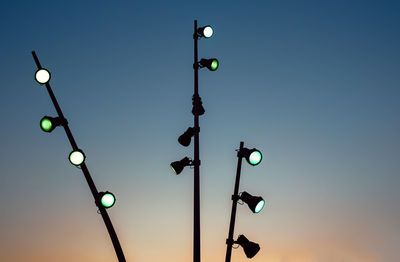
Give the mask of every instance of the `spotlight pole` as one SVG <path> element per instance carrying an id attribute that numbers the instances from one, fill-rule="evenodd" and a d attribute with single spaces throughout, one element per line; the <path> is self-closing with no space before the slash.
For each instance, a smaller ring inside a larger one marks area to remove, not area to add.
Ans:
<path id="1" fill-rule="evenodd" d="M 237 206 L 237 203 L 239 199 L 239 194 L 238 196 L 240 177 L 242 160 L 242 156 L 241 154 L 244 144 L 244 142 L 240 142 L 240 147 L 237 155 L 238 157 L 237 169 L 236 174 L 236 178 L 235 182 L 234 193 L 232 196 L 232 207 L 230 223 L 229 231 L 227 240 L 226 241 L 227 246 L 226 257 L 225 262 L 230 262 L 231 260 L 232 247 L 234 243 L 234 239 L 233 238 L 235 222 Z"/>
<path id="2" fill-rule="evenodd" d="M 84 161 L 80 166 L 95 200 L 96 205 L 99 209 L 113 244 L 119 262 L 124 262 L 126 261 L 120 244 L 116 233 L 114 229 L 109 216 L 104 206 L 100 202 L 98 198 L 99 194 L 93 180 L 90 175 L 89 171 Z M 65 119 L 60 107 L 48 81 L 45 85 L 59 117 L 64 120 Z M 70 130 L 67 122 L 65 120 L 63 125 L 62 124 L 73 150 L 78 150 L 78 147 Z M 42 67 L 34 50 L 32 52 L 33 57 L 38 69 L 41 69 Z"/>
<path id="3" fill-rule="evenodd" d="M 198 56 L 198 41 L 197 24 L 197 20 L 194 20 L 194 32 L 193 36 L 194 40 L 194 62 L 193 66 L 194 70 L 194 93 L 193 97 L 194 115 L 194 159 L 193 163 L 194 167 L 194 230 L 193 239 L 194 237 L 193 246 L 193 262 L 200 262 L 200 170 L 199 147 L 199 134 L 200 130 L 199 123 L 199 113 L 200 97 L 198 91 L 198 71 L 199 67 Z"/>

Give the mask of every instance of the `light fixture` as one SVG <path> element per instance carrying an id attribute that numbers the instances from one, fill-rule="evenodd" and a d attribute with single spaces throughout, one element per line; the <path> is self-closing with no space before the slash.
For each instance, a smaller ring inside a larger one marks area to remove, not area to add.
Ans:
<path id="1" fill-rule="evenodd" d="M 206 67 L 211 71 L 215 71 L 217 70 L 219 66 L 219 62 L 216 58 L 206 59 L 202 58 L 199 63 L 200 65 L 200 67 Z"/>
<path id="2" fill-rule="evenodd" d="M 69 156 L 69 160 L 73 165 L 78 166 L 82 164 L 85 160 L 85 155 L 82 150 L 78 149 L 71 152 Z"/>
<path id="3" fill-rule="evenodd" d="M 263 208 L 265 204 L 265 202 L 262 197 L 257 196 L 253 196 L 248 193 L 244 191 L 245 192 L 242 192 L 239 198 L 240 199 L 248 205 L 250 209 L 253 213 L 259 213 Z"/>
<path id="4" fill-rule="evenodd" d="M 213 34 L 213 30 L 211 26 L 209 25 L 205 26 L 200 28 L 198 28 L 198 32 L 200 36 L 207 38 L 210 38 Z"/>
<path id="5" fill-rule="evenodd" d="M 41 129 L 45 132 L 52 132 L 56 127 L 61 125 L 64 124 L 65 120 L 63 121 L 60 117 L 56 117 L 44 116 L 40 121 L 40 125 Z"/>
<path id="6" fill-rule="evenodd" d="M 176 175 L 180 174 L 184 168 L 185 166 L 189 166 L 192 165 L 192 161 L 187 157 L 185 157 L 179 161 L 172 162 L 170 165 L 172 170 L 173 170 Z"/>
<path id="7" fill-rule="evenodd" d="M 260 151 L 259 150 L 255 148 L 251 149 L 243 148 L 240 152 L 241 156 L 246 158 L 246 159 L 249 164 L 254 166 L 259 164 L 260 163 L 262 159 L 262 155 Z"/>
<path id="8" fill-rule="evenodd" d="M 42 69 L 38 69 L 35 73 L 35 80 L 40 84 L 45 84 L 50 81 L 51 76 L 50 72 L 46 69 L 44 68 L 40 68 Z"/>
<path id="9" fill-rule="evenodd" d="M 178 141 L 181 145 L 186 147 L 190 145 L 191 139 L 191 138 L 194 134 L 194 128 L 190 127 L 178 138 Z"/>
<path id="10" fill-rule="evenodd" d="M 239 235 L 238 239 L 234 242 L 240 245 L 243 249 L 247 257 L 248 258 L 252 258 L 259 252 L 260 248 L 260 246 L 256 243 L 250 241 L 243 235 Z"/>
<path id="11" fill-rule="evenodd" d="M 115 203 L 116 199 L 114 194 L 108 191 L 104 192 L 99 192 L 100 202 L 103 207 L 108 208 L 112 207 Z"/>
<path id="12" fill-rule="evenodd" d="M 205 112 L 205 110 L 202 104 L 202 101 L 200 96 L 193 96 L 192 99 L 192 103 L 193 105 L 192 110 L 192 114 L 195 115 L 199 115 L 199 116 L 204 114 Z M 195 109 L 197 103 L 197 113 Z"/>

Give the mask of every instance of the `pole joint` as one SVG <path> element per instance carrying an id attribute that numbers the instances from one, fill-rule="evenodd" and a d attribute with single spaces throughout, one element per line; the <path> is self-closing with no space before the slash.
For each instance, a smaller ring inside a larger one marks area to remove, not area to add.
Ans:
<path id="1" fill-rule="evenodd" d="M 200 133 L 200 127 L 199 126 L 197 127 L 193 127 L 193 132 L 196 133 Z"/>
<path id="2" fill-rule="evenodd" d="M 237 157 L 239 158 L 243 158 L 244 157 L 244 153 L 242 149 L 238 149 L 237 152 Z"/>
<path id="3" fill-rule="evenodd" d="M 193 166 L 200 166 L 201 162 L 200 160 L 193 160 L 192 163 Z"/>
<path id="4" fill-rule="evenodd" d="M 235 242 L 233 239 L 229 238 L 227 239 L 226 240 L 226 244 L 232 246 Z"/>
<path id="5" fill-rule="evenodd" d="M 62 117 L 60 117 L 60 125 L 63 126 L 68 126 L 68 122 L 66 118 Z"/>
<path id="6" fill-rule="evenodd" d="M 240 196 L 238 195 L 232 195 L 231 198 L 234 202 L 237 202 L 240 198 Z"/>

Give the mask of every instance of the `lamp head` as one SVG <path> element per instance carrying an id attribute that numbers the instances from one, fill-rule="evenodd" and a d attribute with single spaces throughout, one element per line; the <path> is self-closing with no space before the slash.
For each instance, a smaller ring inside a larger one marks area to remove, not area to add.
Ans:
<path id="1" fill-rule="evenodd" d="M 41 129 L 45 132 L 52 132 L 56 127 L 61 125 L 63 124 L 63 120 L 59 117 L 55 117 L 45 116 L 40 120 L 40 125 Z"/>
<path id="2" fill-rule="evenodd" d="M 202 58 L 199 63 L 200 65 L 200 67 L 206 67 L 211 71 L 215 71 L 217 70 L 219 66 L 219 62 L 216 58 L 206 59 Z"/>
<path id="3" fill-rule="evenodd" d="M 42 69 L 38 69 L 35 73 L 35 80 L 40 84 L 45 84 L 50 81 L 51 76 L 50 72 L 46 69 L 44 68 L 40 68 Z"/>
<path id="4" fill-rule="evenodd" d="M 243 149 L 239 152 L 241 157 L 242 157 L 246 158 L 247 162 L 251 165 L 253 166 L 257 165 L 261 162 L 262 158 L 262 154 L 261 153 L 258 149 L 254 148 L 253 149 L 241 148 Z"/>
<path id="5" fill-rule="evenodd" d="M 108 191 L 104 192 L 99 192 L 99 196 L 101 205 L 106 208 L 108 208 L 112 207 L 115 203 L 116 199 L 114 194 Z"/>
<path id="6" fill-rule="evenodd" d="M 192 114 L 195 115 L 199 115 L 199 116 L 204 114 L 205 112 L 205 110 L 203 106 L 201 97 L 199 96 L 193 96 L 192 99 L 192 103 L 193 105 L 192 110 Z M 195 109 L 197 104 L 197 113 Z"/>
<path id="7" fill-rule="evenodd" d="M 194 128 L 190 127 L 178 138 L 178 141 L 181 145 L 186 147 L 190 145 L 191 139 L 191 138 L 194 134 Z"/>
<path id="8" fill-rule="evenodd" d="M 71 152 L 69 156 L 69 160 L 73 165 L 78 166 L 82 164 L 85 160 L 86 157 L 82 150 L 78 149 Z"/>
<path id="9" fill-rule="evenodd" d="M 265 204 L 265 202 L 262 197 L 257 196 L 253 196 L 246 192 L 247 191 L 242 192 L 242 193 L 239 198 L 240 199 L 247 204 L 250 209 L 253 213 L 259 213 L 263 208 Z"/>
<path id="10" fill-rule="evenodd" d="M 198 34 L 200 37 L 209 38 L 213 35 L 213 30 L 211 26 L 210 25 L 206 25 L 206 26 L 199 28 L 198 29 Z"/>
<path id="11" fill-rule="evenodd" d="M 185 166 L 190 166 L 191 164 L 191 162 L 189 158 L 187 157 L 185 157 L 179 161 L 172 162 L 170 165 L 171 168 L 174 172 L 177 175 L 181 173 Z"/>
<path id="12" fill-rule="evenodd" d="M 250 241 L 243 235 L 239 235 L 238 239 L 234 242 L 240 245 L 243 249 L 245 253 L 248 258 L 252 258 L 259 252 L 260 248 L 260 246 L 256 243 Z"/>

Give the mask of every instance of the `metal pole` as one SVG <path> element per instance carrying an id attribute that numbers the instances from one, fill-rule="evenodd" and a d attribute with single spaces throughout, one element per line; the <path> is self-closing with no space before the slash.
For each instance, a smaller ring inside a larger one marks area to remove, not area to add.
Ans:
<path id="1" fill-rule="evenodd" d="M 199 130 L 200 132 L 199 123 L 199 109 L 198 111 L 199 103 L 195 101 L 199 98 L 198 89 L 198 43 L 197 24 L 197 20 L 194 20 L 194 32 L 193 36 L 194 40 L 194 66 L 193 64 L 194 72 L 194 113 L 194 162 L 193 160 L 194 168 L 194 230 L 193 239 L 194 237 L 193 246 L 193 262 L 200 262 L 200 170 L 199 147 Z"/>
<path id="2" fill-rule="evenodd" d="M 239 199 L 238 191 L 239 191 L 240 174 L 241 170 L 242 157 L 241 153 L 244 145 L 244 142 L 240 142 L 240 147 L 238 153 L 238 160 L 237 167 L 235 184 L 234 189 L 234 193 L 232 196 L 232 207 L 230 223 L 229 231 L 227 240 L 226 241 L 227 246 L 226 257 L 225 262 L 230 262 L 231 260 L 232 247 L 234 242 L 233 236 L 234 232 L 235 220 L 236 217 L 237 203 Z"/>
<path id="3" fill-rule="evenodd" d="M 99 209 L 113 244 L 119 262 L 124 262 L 126 261 L 120 244 L 116 233 L 106 210 L 101 204 L 98 197 L 99 195 L 96 187 L 91 177 L 88 169 L 85 163 L 82 163 L 80 166 L 83 173 L 91 191 L 95 200 L 96 205 Z M 61 109 L 58 103 L 49 83 L 48 82 L 45 84 L 47 90 L 54 105 L 58 115 L 61 119 L 65 119 Z M 66 122 L 63 126 L 67 136 L 73 149 L 77 151 L 78 147 L 75 141 L 67 123 Z M 42 67 L 34 50 L 32 54 L 38 69 L 41 69 Z"/>

